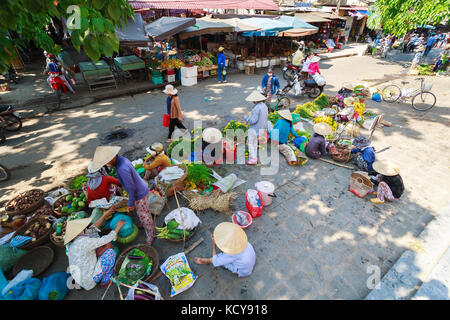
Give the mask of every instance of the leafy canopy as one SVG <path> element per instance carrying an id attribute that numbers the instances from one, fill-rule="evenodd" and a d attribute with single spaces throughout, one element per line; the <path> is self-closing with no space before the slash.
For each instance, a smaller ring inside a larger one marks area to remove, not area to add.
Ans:
<path id="1" fill-rule="evenodd" d="M 450 0 L 378 0 L 369 8 L 373 15 L 370 15 L 367 22 L 367 26 L 372 29 L 377 29 L 382 27 L 384 32 L 397 36 L 403 36 L 406 32 L 419 26 L 428 24 L 433 25 L 438 24 L 450 17 Z"/>
<path id="2" fill-rule="evenodd" d="M 122 28 L 122 19 L 127 24 L 130 17 L 134 19 L 133 11 L 127 0 L 20 0 L 3 0 L 0 12 L 0 57 L 0 72 L 4 72 L 16 56 L 14 45 L 20 48 L 25 45 L 25 41 L 33 40 L 36 45 L 50 53 L 58 54 L 60 48 L 46 32 L 46 26 L 52 22 L 52 18 L 63 18 L 67 21 L 68 27 L 72 31 L 71 36 L 72 44 L 79 53 L 82 45 L 84 50 L 92 60 L 97 61 L 102 54 L 111 57 L 119 48 L 119 41 L 115 32 L 115 26 Z M 21 39 L 11 39 L 8 30 L 15 31 Z M 70 27 L 76 27 L 80 25 L 77 30 Z M 78 6 L 74 11 L 72 6 Z"/>

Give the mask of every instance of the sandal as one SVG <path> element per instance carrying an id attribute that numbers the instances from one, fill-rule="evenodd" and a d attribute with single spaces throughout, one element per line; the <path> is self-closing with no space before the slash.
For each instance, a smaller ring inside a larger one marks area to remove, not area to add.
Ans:
<path id="1" fill-rule="evenodd" d="M 369 200 L 373 203 L 378 204 L 383 204 L 384 202 L 384 201 L 377 198 L 372 198 Z"/>

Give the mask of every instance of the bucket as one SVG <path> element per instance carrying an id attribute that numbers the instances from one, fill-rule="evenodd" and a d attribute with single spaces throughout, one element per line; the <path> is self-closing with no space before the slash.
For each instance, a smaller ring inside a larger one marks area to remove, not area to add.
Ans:
<path id="1" fill-rule="evenodd" d="M 264 206 L 268 206 L 272 203 L 273 197 L 277 197 L 274 193 L 275 186 L 270 182 L 268 181 L 263 181 L 256 183 L 255 186 L 262 196 L 262 201 Z"/>
<path id="2" fill-rule="evenodd" d="M 163 117 L 163 126 L 165 127 L 169 127 L 170 121 L 170 115 L 168 114 L 164 114 Z"/>

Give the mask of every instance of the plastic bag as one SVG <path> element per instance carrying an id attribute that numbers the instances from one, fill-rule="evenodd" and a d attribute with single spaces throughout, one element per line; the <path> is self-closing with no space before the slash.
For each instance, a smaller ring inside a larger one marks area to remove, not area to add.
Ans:
<path id="1" fill-rule="evenodd" d="M 253 218 L 261 216 L 262 214 L 263 205 L 261 199 L 262 197 L 260 192 L 256 190 L 252 189 L 248 189 L 246 193 L 246 206 L 248 211 L 251 215 Z"/>
<path id="2" fill-rule="evenodd" d="M 66 189 L 64 188 L 60 188 L 52 192 L 46 197 L 44 198 L 52 207 L 53 205 L 59 197 L 67 195 L 70 192 Z"/>
<path id="3" fill-rule="evenodd" d="M 67 285 L 67 281 L 70 275 L 65 272 L 60 272 L 51 275 L 47 277 L 42 280 L 42 284 L 39 290 L 39 300 L 63 300 L 67 294 L 69 290 Z"/>
<path id="4" fill-rule="evenodd" d="M 169 257 L 160 267 L 162 273 L 168 277 L 172 286 L 171 291 L 171 297 L 176 295 L 187 290 L 193 285 L 197 278 L 193 273 L 189 266 L 187 259 L 184 253 L 179 253 Z"/>
<path id="5" fill-rule="evenodd" d="M 111 220 L 110 219 L 109 228 L 113 230 L 114 230 L 119 220 L 124 220 L 125 223 L 118 233 L 119 237 L 123 238 L 127 237 L 133 233 L 133 222 L 131 217 L 127 215 L 123 214 L 115 214 Z"/>
<path id="6" fill-rule="evenodd" d="M 138 281 L 146 276 L 151 274 L 152 269 L 153 265 L 153 260 L 148 258 L 145 253 L 140 250 L 135 248 L 129 252 L 122 263 L 121 267 L 119 271 L 118 280 L 123 283 L 130 285 L 132 285 Z M 144 258 L 138 258 L 142 256 Z"/>
<path id="7" fill-rule="evenodd" d="M 32 277 L 33 273 L 33 270 L 23 270 L 17 274 L 3 289 L 1 293 L 4 297 L 6 293 L 9 289 L 10 289 L 17 285 L 21 282 Z"/>
<path id="8" fill-rule="evenodd" d="M 182 223 L 180 215 L 180 210 L 177 208 L 170 212 L 164 219 L 164 220 L 166 226 L 170 220 L 174 220 L 179 223 L 177 229 L 183 230 L 183 224 L 184 222 L 184 224 L 185 230 L 189 231 L 193 229 L 198 226 L 201 222 L 201 221 L 194 212 L 190 209 L 185 207 L 181 207 L 181 211 L 183 219 Z"/>
<path id="9" fill-rule="evenodd" d="M 97 208 L 108 209 L 112 207 L 112 205 L 113 205 L 122 201 L 128 201 L 128 199 L 127 197 L 117 196 L 112 196 L 109 201 L 105 198 L 97 199 L 99 200 L 94 200 L 89 203 L 89 207 L 92 208 Z"/>
<path id="10" fill-rule="evenodd" d="M 130 288 L 125 299 L 126 300 L 144 300 L 146 299 L 135 298 L 135 294 L 136 290 L 138 295 L 139 294 L 139 290 L 138 286 L 144 286 L 148 289 L 152 291 L 156 294 L 154 298 L 154 300 L 161 300 L 161 296 L 158 287 L 152 284 L 147 283 L 141 280 L 133 284 L 133 288 Z"/>
<path id="11" fill-rule="evenodd" d="M 1 247 L 0 248 L 0 268 L 2 271 L 7 272 L 13 268 L 13 267 L 23 255 L 25 255 L 27 251 L 25 250 L 20 249 L 16 249 L 12 247 L 7 246 L 3 246 Z"/>
<path id="12" fill-rule="evenodd" d="M 164 207 L 166 202 L 166 198 L 158 195 L 152 192 L 150 192 L 148 200 L 149 208 L 151 213 L 155 215 L 159 215 Z"/>
<path id="13" fill-rule="evenodd" d="M 324 86 L 326 83 L 324 77 L 320 74 L 319 73 L 315 73 L 313 76 L 314 81 L 316 82 L 318 86 Z"/>
<path id="14" fill-rule="evenodd" d="M 301 88 L 300 82 L 298 81 L 296 81 L 294 85 L 295 95 L 298 96 L 301 92 L 302 89 Z"/>
<path id="15" fill-rule="evenodd" d="M 5 291 L 4 298 L 8 300 L 38 300 L 39 289 L 41 285 L 41 281 L 36 278 L 29 278 L 24 280 L 12 287 Z"/>

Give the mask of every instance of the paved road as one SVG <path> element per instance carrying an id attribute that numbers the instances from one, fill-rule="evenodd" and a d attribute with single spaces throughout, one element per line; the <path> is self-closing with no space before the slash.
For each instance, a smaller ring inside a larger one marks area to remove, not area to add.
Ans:
<path id="1" fill-rule="evenodd" d="M 194 287 L 176 299 L 361 299 L 367 295 L 367 266 L 378 266 L 383 276 L 404 250 L 415 245 L 414 239 L 448 200 L 448 160 L 450 153 L 444 143 L 449 137 L 449 95 L 446 85 L 449 79 L 431 78 L 438 100 L 436 107 L 425 114 L 414 112 L 408 105 L 368 102 L 367 109 L 384 112 L 385 118 L 394 125 L 376 131 L 372 141 L 380 158 L 390 158 L 400 163 L 406 189 L 404 196 L 396 203 L 375 206 L 367 199 L 360 199 L 348 192 L 349 170 L 318 161 L 309 161 L 305 167 L 291 168 L 281 158 L 279 175 L 263 177 L 275 183 L 277 198 L 246 232 L 257 253 L 257 264 L 251 277 L 240 279 L 228 272 L 208 266 L 198 266 L 193 263 L 194 256 L 207 256 L 211 254 L 211 243 L 209 234 L 219 222 L 229 220 L 229 216 L 210 211 L 199 214 L 203 224 L 191 243 L 202 237 L 206 240 L 188 256 L 192 268 L 199 277 Z M 31 187 L 38 187 L 48 190 L 64 183 L 66 179 L 84 170 L 103 137 L 117 126 L 132 130 L 132 136 L 120 142 L 122 153 L 132 159 L 144 155 L 145 147 L 156 141 L 165 141 L 168 129 L 161 129 L 162 115 L 165 109 L 165 96 L 159 92 L 153 92 L 103 101 L 81 109 L 75 109 L 26 122 L 22 131 L 10 137 L 2 148 L 1 163 L 12 169 L 13 179 L 1 188 L 0 201 L 5 201 L 18 192 Z M 217 84 L 211 78 L 194 87 L 180 87 L 180 96 L 187 126 L 192 129 L 194 120 L 203 120 L 205 124 L 222 128 L 230 118 L 237 119 L 249 112 L 251 106 L 243 100 L 260 83 L 263 71 L 254 76 L 230 75 L 228 84 Z M 327 94 L 335 94 L 343 82 L 359 83 L 364 80 L 387 79 L 390 75 L 399 73 L 405 68 L 399 63 L 363 56 L 321 62 L 321 69 L 327 80 Z M 237 209 L 245 208 L 244 192 L 261 179 L 258 168 L 235 165 L 216 168 L 222 174 L 234 172 L 248 183 L 239 187 L 240 194 L 235 203 Z M 163 262 L 169 255 L 183 251 L 182 246 L 157 240 L 155 244 Z M 87 291 L 71 291 L 68 299 L 101 299 L 104 289 Z M 66 270 L 67 261 L 62 249 L 58 250 L 55 263 L 47 273 Z M 167 298 L 170 284 L 162 277 L 156 283 Z M 106 299 L 118 299 L 117 288 L 109 291 Z M 303 103 L 306 99 L 293 98 L 295 102 Z M 159 217 L 156 224 L 161 225 L 164 217 Z M 176 205 L 172 201 L 169 208 L 174 209 Z"/>

